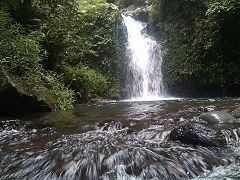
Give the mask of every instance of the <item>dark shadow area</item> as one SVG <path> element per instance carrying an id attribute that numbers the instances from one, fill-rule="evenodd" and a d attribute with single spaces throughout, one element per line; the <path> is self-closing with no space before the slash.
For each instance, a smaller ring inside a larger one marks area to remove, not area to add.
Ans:
<path id="1" fill-rule="evenodd" d="M 240 95 L 240 86 L 236 86 L 238 85 L 229 87 L 214 86 L 196 87 L 191 86 L 179 87 L 174 87 L 168 88 L 168 93 L 173 96 L 175 97 L 190 98 L 208 98 L 227 97 L 239 97 Z"/>
<path id="2" fill-rule="evenodd" d="M 11 117 L 21 116 L 32 113 L 41 112 L 47 112 L 51 111 L 51 107 L 50 109 L 43 101 L 38 101 L 36 97 L 26 96 L 28 95 L 21 94 L 14 88 L 13 87 L 9 87 L 0 93 L 0 116 L 4 116 Z"/>

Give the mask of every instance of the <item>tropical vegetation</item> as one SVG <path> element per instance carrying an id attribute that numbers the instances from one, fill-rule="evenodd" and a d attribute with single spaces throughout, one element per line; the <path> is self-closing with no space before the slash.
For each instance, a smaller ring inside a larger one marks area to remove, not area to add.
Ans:
<path id="1" fill-rule="evenodd" d="M 10 86 L 19 92 L 27 95 L 34 96 L 48 104 L 53 109 L 71 109 L 76 101 L 87 102 L 93 97 L 102 97 L 109 98 L 118 94 L 124 89 L 125 66 L 125 46 L 126 36 L 121 19 L 121 10 L 129 7 L 136 8 L 149 7 L 147 12 L 148 24 L 147 29 L 149 33 L 162 43 L 165 50 L 163 65 L 164 82 L 172 94 L 187 95 L 200 95 L 204 92 L 208 92 L 212 95 L 230 95 L 240 91 L 240 64 L 239 60 L 240 50 L 240 2 L 236 0 L 128 0 L 63 0 L 59 1 L 53 0 L 1 0 L 0 5 L 0 83 L 0 93 L 6 90 Z"/>

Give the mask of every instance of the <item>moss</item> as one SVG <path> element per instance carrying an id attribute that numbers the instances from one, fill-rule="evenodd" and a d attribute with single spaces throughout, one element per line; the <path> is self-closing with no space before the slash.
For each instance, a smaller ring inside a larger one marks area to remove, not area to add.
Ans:
<path id="1" fill-rule="evenodd" d="M 216 138 L 215 142 L 218 148 L 219 147 L 223 147 L 227 145 L 226 139 L 223 133 L 219 131 L 217 134 L 215 140 Z"/>

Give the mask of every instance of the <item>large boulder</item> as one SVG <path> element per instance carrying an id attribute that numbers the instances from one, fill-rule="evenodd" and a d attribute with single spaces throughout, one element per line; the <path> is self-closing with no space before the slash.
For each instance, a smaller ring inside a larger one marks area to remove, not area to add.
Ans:
<path id="1" fill-rule="evenodd" d="M 240 120 L 235 118 L 234 116 L 226 112 L 222 111 L 214 111 L 212 112 L 202 113 L 199 118 L 205 121 L 209 123 L 207 124 L 225 124 L 240 123 Z"/>
<path id="2" fill-rule="evenodd" d="M 187 123 L 180 125 L 180 126 L 173 129 L 170 134 L 170 139 L 174 141 L 179 141 L 183 143 L 188 144 L 196 145 L 217 147 L 225 145 L 226 143 L 225 139 L 222 133 L 221 132 L 197 123 L 187 122 Z"/>

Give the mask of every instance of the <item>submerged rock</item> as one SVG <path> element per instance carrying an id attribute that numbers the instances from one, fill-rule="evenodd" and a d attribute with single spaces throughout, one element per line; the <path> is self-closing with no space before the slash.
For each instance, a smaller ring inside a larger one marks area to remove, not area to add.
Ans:
<path id="1" fill-rule="evenodd" d="M 214 112 L 202 113 L 199 118 L 202 120 L 203 120 L 209 123 L 210 124 L 227 124 L 236 123 L 240 123 L 240 120 L 235 118 L 235 117 L 228 113 L 223 111 L 212 111 Z"/>
<path id="2" fill-rule="evenodd" d="M 211 128 L 205 126 L 201 124 L 196 123 L 192 123 L 188 122 L 178 127 L 173 129 L 170 134 L 170 139 L 174 141 L 179 141 L 186 144 L 198 145 L 205 146 L 214 146 L 216 147 L 221 146 L 226 144 L 225 140 L 221 133 Z"/>

